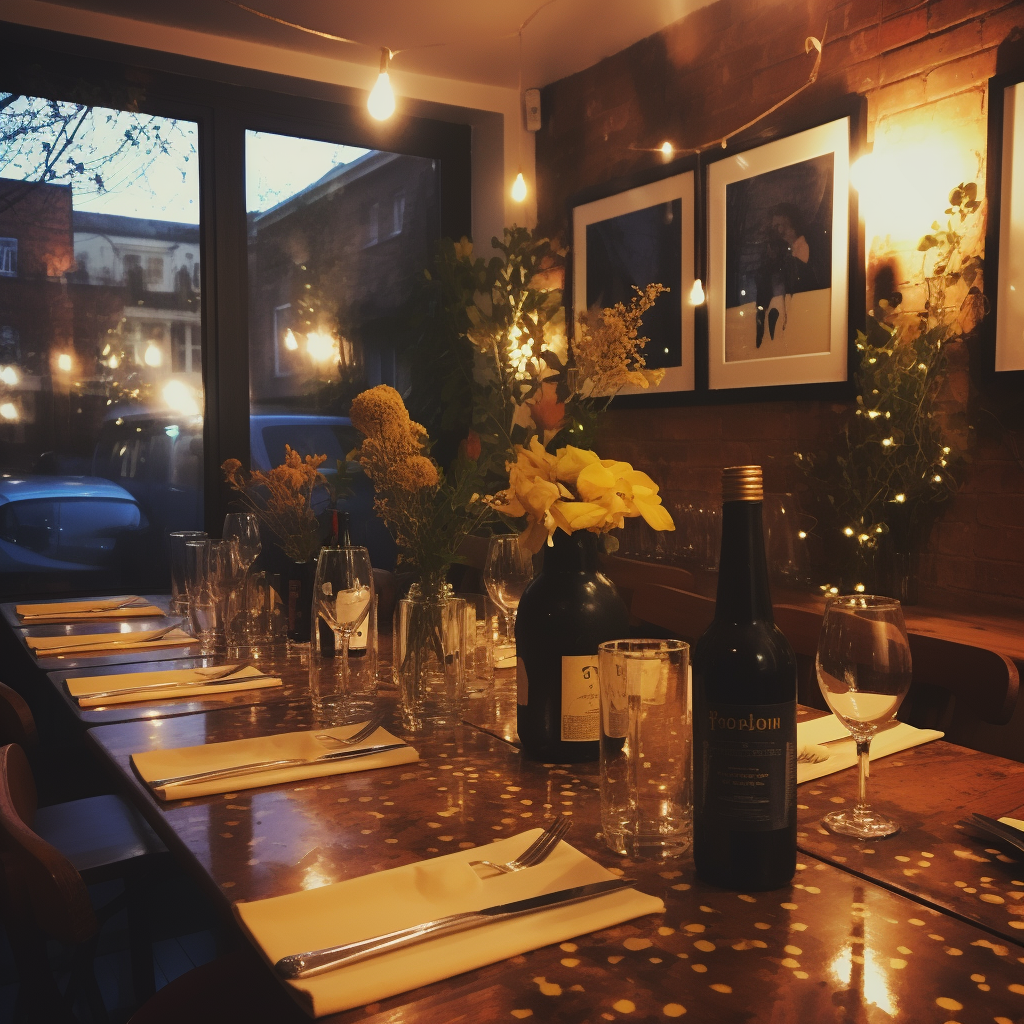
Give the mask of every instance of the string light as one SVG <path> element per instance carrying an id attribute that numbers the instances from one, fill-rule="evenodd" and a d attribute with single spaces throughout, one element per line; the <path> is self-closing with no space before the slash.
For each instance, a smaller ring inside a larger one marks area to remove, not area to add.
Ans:
<path id="1" fill-rule="evenodd" d="M 369 95 L 367 105 L 370 115 L 377 120 L 382 121 L 386 120 L 394 114 L 396 104 L 394 92 L 390 83 L 389 72 L 390 61 L 393 55 L 392 51 L 386 47 L 381 47 L 380 68 L 378 78 Z"/>

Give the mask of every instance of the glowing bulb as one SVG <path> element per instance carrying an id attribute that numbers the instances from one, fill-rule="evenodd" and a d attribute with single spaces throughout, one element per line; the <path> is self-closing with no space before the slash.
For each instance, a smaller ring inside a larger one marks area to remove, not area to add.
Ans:
<path id="1" fill-rule="evenodd" d="M 943 453 L 948 455 L 951 451 L 950 447 L 947 446 L 942 449 Z"/>
<path id="2" fill-rule="evenodd" d="M 66 353 L 63 353 L 58 356 L 57 363 L 58 369 L 64 372 L 70 372 L 72 369 L 72 358 L 70 354 Z"/>
<path id="3" fill-rule="evenodd" d="M 808 534 L 804 531 L 799 531 L 798 534 L 799 539 L 806 539 L 807 535 Z"/>
<path id="4" fill-rule="evenodd" d="M 830 586 L 828 592 L 833 595 L 834 595 L 838 594 L 838 588 L 833 586 L 831 588 Z"/>
<path id="5" fill-rule="evenodd" d="M 706 298 L 701 280 L 698 277 L 694 282 L 690 292 L 689 299 L 690 304 L 696 306 L 701 305 L 705 302 Z"/>
<path id="6" fill-rule="evenodd" d="M 865 543 L 870 539 L 868 534 L 861 534 L 857 536 L 860 543 Z"/>
<path id="7" fill-rule="evenodd" d="M 889 437 L 882 439 L 881 444 L 886 447 L 892 446 L 894 442 L 892 437 Z"/>
<path id="8" fill-rule="evenodd" d="M 108 366 L 112 369 L 116 369 L 119 365 L 119 359 L 117 355 L 110 355 L 108 362 Z"/>
<path id="9" fill-rule="evenodd" d="M 527 187 L 522 170 L 517 175 L 511 190 L 511 196 L 514 201 L 521 203 L 527 198 Z"/>
<path id="10" fill-rule="evenodd" d="M 674 148 L 670 142 L 665 141 L 660 148 L 660 151 L 666 159 L 671 158 L 674 152 Z"/>
<path id="11" fill-rule="evenodd" d="M 289 351 L 295 351 L 299 348 L 299 343 L 291 329 L 288 329 L 284 337 L 284 346 Z"/>
<path id="12" fill-rule="evenodd" d="M 0 382 L 9 386 L 16 386 L 19 382 L 19 376 L 14 366 L 7 366 L 0 369 Z"/>
<path id="13" fill-rule="evenodd" d="M 201 413 L 191 388 L 181 380 L 171 379 L 162 390 L 162 396 L 165 402 L 170 409 L 185 416 L 197 416 Z"/>
<path id="14" fill-rule="evenodd" d="M 395 110 L 395 98 L 389 77 L 389 66 L 391 51 L 384 46 L 381 50 L 380 70 L 378 78 L 369 95 L 367 105 L 370 115 L 377 120 L 384 121 L 391 117 Z"/>
<path id="15" fill-rule="evenodd" d="M 863 593 L 866 589 L 864 584 L 860 583 L 855 585 L 855 591 L 859 593 Z"/>
<path id="16" fill-rule="evenodd" d="M 905 503 L 906 499 L 906 495 L 903 493 L 897 493 L 893 500 L 897 503 Z"/>
<path id="17" fill-rule="evenodd" d="M 937 474 L 933 476 L 933 481 L 937 483 L 941 483 L 942 479 L 941 475 Z"/>
<path id="18" fill-rule="evenodd" d="M 0 417 L 8 421 L 16 421 L 18 418 L 18 411 L 15 405 L 9 401 L 4 403 L 0 404 Z"/>
<path id="19" fill-rule="evenodd" d="M 149 343 L 144 353 L 144 361 L 147 366 L 154 367 L 159 367 L 162 362 L 162 354 L 158 346 L 152 343 Z"/>
<path id="20" fill-rule="evenodd" d="M 850 527 L 846 527 L 843 531 L 844 535 L 851 538 L 854 534 L 854 530 Z"/>

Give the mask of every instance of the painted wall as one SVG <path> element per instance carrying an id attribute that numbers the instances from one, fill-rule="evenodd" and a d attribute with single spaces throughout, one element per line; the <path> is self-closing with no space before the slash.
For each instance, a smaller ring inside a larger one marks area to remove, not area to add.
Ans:
<path id="1" fill-rule="evenodd" d="M 865 95 L 868 103 L 868 141 L 874 145 L 876 176 L 860 196 L 867 232 L 869 290 L 879 267 L 888 266 L 907 307 L 922 304 L 922 258 L 915 245 L 944 208 L 947 191 L 962 180 L 985 181 L 989 76 L 1024 63 L 1017 55 L 1024 10 L 1021 0 L 801 0 L 720 0 L 593 67 L 549 86 L 544 93 L 545 123 L 536 143 L 540 226 L 552 234 L 566 231 L 568 198 L 577 191 L 652 166 L 657 156 L 647 151 L 670 139 L 677 147 L 698 147 L 749 121 L 806 81 L 814 58 L 803 51 L 806 36 L 826 37 L 819 81 L 799 99 L 805 109 L 850 92 Z M 977 446 L 961 492 L 944 507 L 918 563 L 921 599 L 965 609 L 1024 612 L 1024 399 L 980 370 L 985 354 L 970 346 L 954 345 L 942 399 L 955 406 L 969 404 L 976 427 Z M 847 411 L 842 404 L 802 401 L 614 412 L 606 420 L 604 450 L 655 472 L 671 501 L 681 504 L 700 492 L 716 494 L 721 466 L 749 462 L 764 463 L 768 491 L 798 491 L 804 484 L 794 465 L 793 451 L 823 448 Z"/>

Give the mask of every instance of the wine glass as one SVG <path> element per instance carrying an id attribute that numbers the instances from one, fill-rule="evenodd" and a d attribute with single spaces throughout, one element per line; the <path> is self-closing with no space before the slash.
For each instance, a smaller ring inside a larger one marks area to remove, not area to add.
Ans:
<path id="1" fill-rule="evenodd" d="M 248 608 L 245 600 L 249 571 L 262 549 L 257 515 L 249 512 L 229 513 L 225 516 L 222 534 L 223 540 L 234 543 L 236 560 L 241 571 L 239 598 L 242 607 L 238 610 L 243 620 L 248 622 Z"/>
<path id="2" fill-rule="evenodd" d="M 505 614 L 508 644 L 514 645 L 514 627 L 519 601 L 533 577 L 532 555 L 521 546 L 517 534 L 491 537 L 485 563 L 484 580 L 488 593 Z"/>
<path id="3" fill-rule="evenodd" d="M 369 554 L 365 547 L 346 546 L 322 549 L 318 558 L 314 587 L 313 623 L 321 616 L 334 632 L 337 646 L 340 640 L 342 664 L 342 692 L 347 695 L 349 690 L 349 647 L 351 638 L 369 613 L 374 598 L 374 583 Z"/>
<path id="4" fill-rule="evenodd" d="M 900 825 L 868 805 L 866 794 L 870 743 L 875 733 L 892 721 L 910 686 L 912 676 L 911 655 L 900 601 L 886 597 L 853 595 L 830 598 L 827 604 L 817 651 L 816 667 L 820 688 L 830 708 L 850 732 L 855 740 L 859 763 L 859 783 L 857 803 L 853 808 L 833 811 L 823 818 L 823 823 L 832 832 L 864 839 L 880 838 L 898 832 Z"/>

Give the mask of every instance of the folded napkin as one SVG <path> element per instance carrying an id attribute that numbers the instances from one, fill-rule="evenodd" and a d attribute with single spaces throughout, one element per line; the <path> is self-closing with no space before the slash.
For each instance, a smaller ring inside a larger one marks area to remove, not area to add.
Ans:
<path id="1" fill-rule="evenodd" d="M 483 879 L 468 863 L 482 857 L 501 862 L 521 854 L 539 835 L 540 828 L 498 842 L 322 887 L 249 903 L 236 903 L 233 908 L 244 930 L 271 965 L 283 956 L 365 939 L 456 913 L 477 910 L 614 877 L 610 872 L 563 841 L 543 863 L 524 871 Z M 545 946 L 610 927 L 643 915 L 664 913 L 663 901 L 630 888 L 574 905 L 556 908 L 430 940 L 311 978 L 283 982 L 306 1013 L 318 1017 L 370 1003 Z"/>
<path id="2" fill-rule="evenodd" d="M 71 656 L 137 651 L 194 644 L 199 642 L 180 629 L 176 629 L 157 637 L 162 629 L 127 632 L 92 633 L 49 637 L 26 637 L 25 641 L 29 648 L 35 652 L 37 657 Z"/>
<path id="3" fill-rule="evenodd" d="M 148 751 L 132 755 L 132 760 L 139 775 L 148 783 L 154 780 L 231 767 L 239 767 L 256 762 L 290 758 L 312 758 L 343 748 L 316 738 L 323 735 L 342 739 L 355 734 L 365 723 L 328 729 L 263 736 L 183 748 Z M 339 760 L 285 768 L 215 780 L 153 789 L 161 800 L 177 800 L 398 765 L 418 761 L 419 753 L 409 745 L 397 749 L 348 760 Z M 379 727 L 370 737 L 347 749 L 354 750 L 403 741 Z"/>
<path id="4" fill-rule="evenodd" d="M 818 756 L 828 755 L 816 763 L 797 762 L 797 784 L 822 777 L 855 765 L 857 761 L 855 741 L 843 725 L 833 714 L 810 721 L 799 722 L 797 726 L 797 738 L 798 750 L 813 746 Z M 904 723 L 898 723 L 892 727 L 878 732 L 871 741 L 870 761 L 944 737 L 944 733 L 934 730 L 918 729 Z"/>
<path id="5" fill-rule="evenodd" d="M 222 671 L 223 666 L 119 674 L 93 675 L 65 680 L 68 690 L 82 708 L 163 699 L 176 699 L 189 700 L 202 695 L 282 686 L 281 678 L 262 678 L 247 682 L 247 677 L 265 675 L 259 668 L 247 666 L 199 686 L 179 687 L 166 685 L 173 682 L 183 683 L 200 682 Z M 96 698 L 93 694 L 140 686 L 146 686 L 145 692 Z"/>
<path id="6" fill-rule="evenodd" d="M 998 818 L 999 822 L 1019 830 L 1024 831 L 1024 820 L 1017 819 L 1011 817 L 1005 816 Z"/>
<path id="7" fill-rule="evenodd" d="M 48 622 L 83 621 L 94 619 L 116 619 L 138 617 L 163 617 L 166 613 L 156 605 L 148 604 L 119 607 L 129 600 L 141 600 L 128 596 L 117 598 L 31 604 L 19 604 L 15 606 L 16 614 L 21 618 L 30 617 L 34 623 L 43 624 Z"/>

